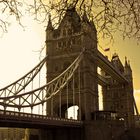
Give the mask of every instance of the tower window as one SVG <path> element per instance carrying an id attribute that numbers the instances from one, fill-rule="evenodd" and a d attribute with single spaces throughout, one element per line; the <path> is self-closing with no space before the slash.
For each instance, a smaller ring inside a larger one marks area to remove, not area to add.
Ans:
<path id="1" fill-rule="evenodd" d="M 81 45 L 81 39 L 80 36 L 77 40 L 77 44 Z"/>
<path id="2" fill-rule="evenodd" d="M 58 48 L 59 48 L 63 47 L 61 46 L 61 42 L 58 42 Z"/>
<path id="3" fill-rule="evenodd" d="M 107 90 L 111 89 L 109 88 L 111 87 L 107 86 Z"/>
<path id="4" fill-rule="evenodd" d="M 72 30 L 70 29 L 68 29 L 68 35 L 72 35 Z"/>
<path id="5" fill-rule="evenodd" d="M 113 106 L 111 106 L 110 109 L 113 110 Z"/>
<path id="6" fill-rule="evenodd" d="M 66 36 L 66 30 L 64 28 L 63 32 L 63 36 Z"/>
<path id="7" fill-rule="evenodd" d="M 63 42 L 63 47 L 66 47 L 66 41 Z"/>
<path id="8" fill-rule="evenodd" d="M 122 110 L 123 109 L 123 105 L 121 105 Z"/>
<path id="9" fill-rule="evenodd" d="M 67 43 L 68 46 L 72 45 L 71 44 L 71 40 L 68 40 Z"/>
<path id="10" fill-rule="evenodd" d="M 75 44 L 75 38 L 72 39 L 72 44 Z"/>

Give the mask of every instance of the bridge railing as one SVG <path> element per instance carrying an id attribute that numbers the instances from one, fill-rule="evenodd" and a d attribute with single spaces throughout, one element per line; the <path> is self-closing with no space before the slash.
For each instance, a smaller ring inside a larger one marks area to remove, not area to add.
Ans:
<path id="1" fill-rule="evenodd" d="M 82 124 L 82 121 L 72 119 L 64 118 L 57 117 L 44 115 L 33 114 L 20 112 L 10 111 L 8 111 L 0 110 L 0 119 L 11 120 L 23 120 L 34 121 L 45 122 L 45 120 L 56 121 L 60 121 L 74 123 Z"/>

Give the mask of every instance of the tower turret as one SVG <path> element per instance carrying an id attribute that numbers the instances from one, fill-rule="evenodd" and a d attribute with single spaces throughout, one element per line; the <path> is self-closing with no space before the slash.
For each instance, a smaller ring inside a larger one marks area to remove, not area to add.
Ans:
<path id="1" fill-rule="evenodd" d="M 83 22 L 89 23 L 89 20 L 86 13 L 84 12 L 82 19 L 83 19 Z"/>
<path id="2" fill-rule="evenodd" d="M 112 57 L 112 60 L 111 61 L 114 66 L 122 73 L 124 73 L 124 68 L 122 62 L 121 62 L 119 57 L 117 53 L 114 53 Z"/>
<path id="3" fill-rule="evenodd" d="M 83 45 L 85 49 L 96 49 L 97 47 L 97 36 L 96 32 L 97 32 L 95 28 L 95 25 L 91 22 L 90 21 L 86 13 L 84 11 L 82 18 L 81 26 L 82 26 L 81 30 L 83 34 L 83 39 L 82 37 L 83 43 Z M 93 42 L 94 39 L 94 44 Z M 88 41 L 88 46 L 87 44 Z"/>
<path id="4" fill-rule="evenodd" d="M 132 81 L 132 70 L 130 65 L 130 61 L 126 59 L 128 58 L 126 57 L 125 56 L 125 60 L 124 73 L 125 77 L 131 81 Z"/>
<path id="5" fill-rule="evenodd" d="M 54 29 L 52 25 L 51 17 L 50 13 L 49 15 L 48 24 L 46 30 L 46 41 L 51 39 L 52 37 L 52 32 Z"/>

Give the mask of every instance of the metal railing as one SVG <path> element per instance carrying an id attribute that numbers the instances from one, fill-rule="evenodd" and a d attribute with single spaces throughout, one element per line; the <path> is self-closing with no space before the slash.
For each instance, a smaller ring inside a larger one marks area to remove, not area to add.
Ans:
<path id="1" fill-rule="evenodd" d="M 82 125 L 82 121 L 73 119 L 63 118 L 51 116 L 43 115 L 34 114 L 19 112 L 12 111 L 8 111 L 0 110 L 0 120 L 3 120 L 4 119 L 6 123 L 6 120 L 11 120 L 15 121 L 13 120 L 22 121 L 20 120 L 25 121 L 40 122 L 46 123 L 44 122 L 49 122 L 49 124 L 50 126 L 52 121 L 55 122 L 61 122 L 59 123 L 64 122 L 70 124 L 80 125 L 78 126 Z"/>

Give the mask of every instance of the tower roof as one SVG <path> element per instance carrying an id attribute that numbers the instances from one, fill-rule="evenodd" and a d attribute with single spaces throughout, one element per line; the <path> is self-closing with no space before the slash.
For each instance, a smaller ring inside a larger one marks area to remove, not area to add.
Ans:
<path id="1" fill-rule="evenodd" d="M 129 59 L 128 61 L 126 56 L 125 58 L 125 69 L 130 69 L 128 70 L 132 71 L 131 68 L 130 63 Z"/>
<path id="2" fill-rule="evenodd" d="M 125 55 L 125 67 L 128 65 L 127 58 Z"/>
<path id="3" fill-rule="evenodd" d="M 89 20 L 87 16 L 86 12 L 84 12 L 83 16 L 82 20 L 83 18 L 83 22 L 89 23 Z"/>
<path id="4" fill-rule="evenodd" d="M 123 64 L 122 63 L 117 53 L 114 53 L 112 57 L 112 60 L 111 61 L 114 66 L 119 69 L 120 72 L 123 72 L 124 70 Z"/>
<path id="5" fill-rule="evenodd" d="M 49 14 L 48 19 L 48 24 L 46 30 L 53 30 L 54 29 L 52 25 L 51 16 L 51 14 Z"/>
<path id="6" fill-rule="evenodd" d="M 85 11 L 82 17 L 80 17 L 80 16 L 77 12 L 75 7 L 74 6 L 70 6 L 66 11 L 63 18 L 62 19 L 60 23 L 57 28 L 58 29 L 54 29 L 52 26 L 52 24 L 50 19 L 49 17 L 48 25 L 47 29 L 52 30 L 53 28 L 53 37 L 56 38 L 59 36 L 60 36 L 61 32 L 63 34 L 65 31 L 62 29 L 67 29 L 67 32 L 71 30 L 71 31 L 74 35 L 74 33 L 79 33 L 84 30 L 81 29 L 84 27 L 88 30 L 90 31 L 87 31 L 88 33 L 93 31 L 96 32 L 96 29 L 94 24 L 93 21 L 89 21 L 88 17 L 87 16 Z M 86 26 L 83 26 L 84 25 Z"/>
<path id="7" fill-rule="evenodd" d="M 93 21 L 94 20 L 90 21 L 90 24 L 93 30 L 97 32 L 95 25 Z"/>
<path id="8" fill-rule="evenodd" d="M 97 32 L 95 25 L 92 18 L 92 20 L 89 20 L 88 16 L 87 15 L 85 10 L 84 13 L 82 17 L 82 22 L 88 24 L 86 25 L 90 26 L 91 29 L 95 32 Z"/>
<path id="9" fill-rule="evenodd" d="M 64 25 L 66 21 L 70 23 L 72 28 L 73 28 L 74 32 L 79 32 L 81 29 L 81 21 L 80 17 L 77 12 L 75 8 L 76 7 L 71 7 L 67 9 L 65 14 L 58 28 L 64 27 L 62 26 Z"/>

